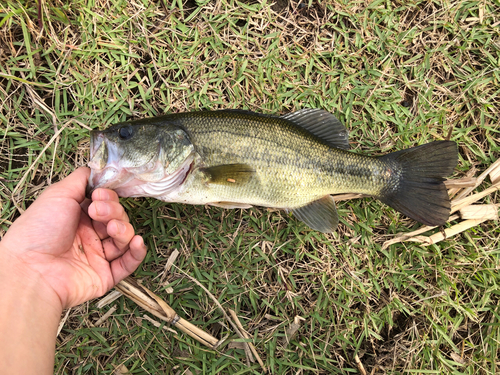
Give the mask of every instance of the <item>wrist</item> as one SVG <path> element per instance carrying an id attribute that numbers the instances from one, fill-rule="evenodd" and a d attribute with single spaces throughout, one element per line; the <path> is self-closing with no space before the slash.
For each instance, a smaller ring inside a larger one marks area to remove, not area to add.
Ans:
<path id="1" fill-rule="evenodd" d="M 12 255 L 0 242 L 0 290 L 2 290 L 2 295 L 4 299 L 8 296 L 13 300 L 17 300 L 19 304 L 27 300 L 30 304 L 45 307 L 48 313 L 57 315 L 58 320 L 63 309 L 61 301 L 59 297 L 54 290 L 47 285 L 39 273 L 31 269 L 22 261 Z"/>
<path id="2" fill-rule="evenodd" d="M 62 310 L 61 303 L 55 292 L 44 283 L 40 274 L 32 272 L 11 254 L 0 243 L 0 362 L 2 366 L 2 375 L 33 374 L 49 374 L 53 373 L 56 333 Z"/>

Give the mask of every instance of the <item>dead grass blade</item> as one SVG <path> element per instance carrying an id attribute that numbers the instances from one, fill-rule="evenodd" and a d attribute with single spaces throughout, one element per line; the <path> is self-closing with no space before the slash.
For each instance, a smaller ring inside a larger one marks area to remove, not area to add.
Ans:
<path id="1" fill-rule="evenodd" d="M 477 178 L 469 177 L 464 177 L 466 178 L 458 179 L 453 179 L 445 180 L 444 183 L 448 190 L 449 189 L 460 189 L 470 187 L 476 187 L 477 185 Z"/>
<path id="2" fill-rule="evenodd" d="M 358 355 L 359 354 L 355 354 L 354 359 L 355 362 L 361 375 L 367 375 L 367 373 Z"/>
<path id="3" fill-rule="evenodd" d="M 492 169 L 489 174 L 490 180 L 492 184 L 498 184 L 496 183 L 500 182 L 500 164 L 499 164 L 495 167 L 497 168 Z"/>
<path id="4" fill-rule="evenodd" d="M 109 304 L 117 299 L 122 296 L 122 293 L 116 290 L 112 290 L 102 298 L 99 301 L 96 305 L 96 307 L 100 309 L 105 306 Z"/>
<path id="5" fill-rule="evenodd" d="M 217 345 L 218 341 L 217 339 L 184 319 L 178 316 L 176 312 L 165 302 L 162 299 L 130 277 L 127 277 L 115 286 L 120 292 L 129 298 L 141 307 L 157 317 L 171 324 L 201 343 L 213 349 Z"/>
<path id="6" fill-rule="evenodd" d="M 231 319 L 222 306 L 212 293 L 208 290 L 197 280 L 180 269 L 176 267 L 178 270 L 204 290 L 207 294 L 218 307 L 223 314 L 226 319 L 231 325 L 237 334 L 240 338 L 245 339 L 244 334 L 240 330 L 237 324 Z M 250 347 L 247 342 L 243 342 L 245 350 L 247 365 L 250 366 L 252 356 Z"/>
<path id="7" fill-rule="evenodd" d="M 451 211 L 452 213 L 458 211 L 463 208 L 472 204 L 494 192 L 500 189 L 500 181 L 487 189 L 483 191 L 464 198 L 458 199 L 458 198 L 452 201 L 452 206 Z"/>
<path id="8" fill-rule="evenodd" d="M 353 193 L 349 193 L 347 194 L 342 194 L 333 196 L 333 198 L 336 202 L 340 201 L 344 201 L 353 199 L 357 199 L 361 198 L 368 197 L 368 195 Z"/>
<path id="9" fill-rule="evenodd" d="M 305 320 L 304 318 L 299 316 L 295 316 L 293 321 L 288 328 L 285 329 L 285 334 L 284 341 L 287 346 L 294 337 L 295 337 L 301 326 L 302 321 L 306 321 Z"/>
<path id="10" fill-rule="evenodd" d="M 251 337 L 249 333 L 243 328 L 235 311 L 230 309 L 228 310 L 243 335 L 246 339 L 251 339 Z M 247 343 L 251 351 L 251 352 L 255 357 L 263 370 L 264 373 L 267 373 L 267 370 L 261 358 L 257 352 L 255 346 L 250 342 Z"/>
<path id="11" fill-rule="evenodd" d="M 93 326 L 97 326 L 96 327 L 100 325 L 105 321 L 117 310 L 117 306 L 116 305 L 112 307 L 104 314 L 104 315 L 93 324 Z"/>

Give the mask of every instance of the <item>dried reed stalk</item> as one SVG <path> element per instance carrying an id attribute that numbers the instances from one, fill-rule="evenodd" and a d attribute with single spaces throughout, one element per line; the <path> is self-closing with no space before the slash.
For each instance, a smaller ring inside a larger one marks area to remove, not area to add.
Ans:
<path id="1" fill-rule="evenodd" d="M 461 218 L 465 220 L 472 219 L 499 220 L 498 209 L 500 204 L 484 204 L 482 205 L 471 205 L 463 208 L 459 210 Z"/>
<path id="2" fill-rule="evenodd" d="M 164 320 L 201 343 L 211 348 L 216 347 L 218 343 L 217 339 L 184 319 L 178 316 L 176 312 L 165 302 L 162 299 L 130 277 L 127 277 L 115 286 L 120 292 L 129 298 L 141 307 L 160 319 Z"/>

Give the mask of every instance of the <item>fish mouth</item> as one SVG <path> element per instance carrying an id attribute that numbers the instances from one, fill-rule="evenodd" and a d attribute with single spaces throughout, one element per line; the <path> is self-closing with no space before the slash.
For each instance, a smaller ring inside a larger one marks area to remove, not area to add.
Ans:
<path id="1" fill-rule="evenodd" d="M 94 157 L 96 153 L 97 148 L 100 146 L 104 139 L 103 135 L 102 137 L 102 132 L 94 130 L 93 129 L 90 133 L 90 159 L 91 161 Z"/>
<path id="2" fill-rule="evenodd" d="M 131 173 L 124 168 L 117 168 L 114 166 L 106 166 L 105 168 L 100 170 L 96 169 L 91 169 L 91 173 L 89 177 L 88 184 L 86 188 L 86 197 L 90 199 L 93 191 L 99 188 L 103 188 L 108 189 L 115 190 L 120 187 L 127 184 L 135 178 L 133 173 Z"/>
<path id="3" fill-rule="evenodd" d="M 114 189 L 122 184 L 128 180 L 125 175 L 125 173 L 119 171 L 119 170 L 112 167 L 107 167 L 102 170 L 97 170 L 91 169 L 91 172 L 86 189 L 86 197 L 90 199 L 93 191 L 99 188 L 103 188 Z"/>
<path id="4" fill-rule="evenodd" d="M 90 182 L 86 187 L 85 193 L 85 197 L 88 199 L 91 199 L 93 191 L 95 190 L 91 185 L 90 187 Z"/>
<path id="5" fill-rule="evenodd" d="M 86 189 L 86 197 L 90 199 L 93 191 L 100 187 L 108 187 L 104 185 L 110 185 L 114 177 L 118 175 L 118 171 L 115 168 L 106 166 L 108 159 L 108 148 L 106 144 L 103 132 L 94 130 L 90 134 L 90 156 L 88 164 L 88 167 L 91 168 L 91 172 Z"/>
<path id="6" fill-rule="evenodd" d="M 102 143 L 103 139 L 100 142 L 96 140 L 97 136 L 96 131 L 92 130 L 90 133 L 90 151 L 88 167 L 91 168 L 91 173 L 88 180 L 88 185 L 87 183 L 85 194 L 86 198 L 91 199 L 92 192 L 95 190 L 94 178 L 95 178 L 94 174 L 94 170 L 92 164 L 92 162 L 95 156 L 96 152 L 96 148 L 98 144 Z"/>
<path id="7" fill-rule="evenodd" d="M 85 197 L 91 199 L 93 191 L 99 188 L 104 188 L 114 190 L 132 185 L 137 185 L 147 183 L 141 180 L 136 177 L 140 172 L 149 172 L 148 163 L 141 167 L 124 167 L 121 158 L 121 154 L 119 148 L 113 142 L 106 138 L 104 132 L 95 130 L 90 132 L 90 154 L 88 166 L 91 170 L 85 192 Z M 122 194 L 123 198 L 128 195 Z"/>

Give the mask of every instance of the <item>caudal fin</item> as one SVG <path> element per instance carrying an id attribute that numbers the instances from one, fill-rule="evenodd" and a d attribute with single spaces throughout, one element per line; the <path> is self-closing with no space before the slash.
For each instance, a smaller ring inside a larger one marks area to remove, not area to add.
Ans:
<path id="1" fill-rule="evenodd" d="M 406 215 L 426 225 L 442 225 L 447 221 L 450 213 L 450 199 L 446 188 L 443 182 L 445 177 L 452 173 L 457 164 L 458 158 L 458 152 L 456 143 L 452 141 L 436 141 L 409 149 L 392 153 L 381 157 L 392 168 L 400 173 L 395 173 L 395 181 L 386 187 L 378 198 L 383 202 Z"/>

